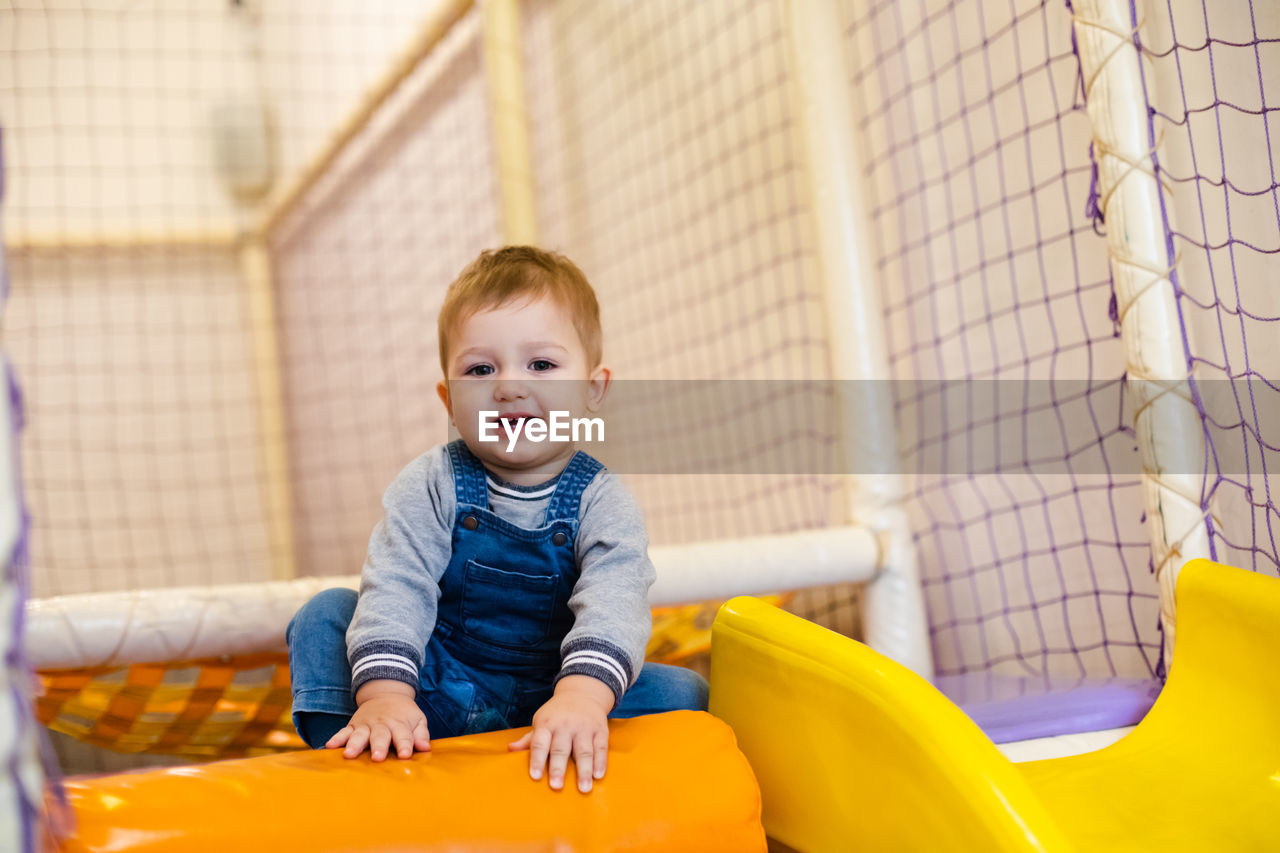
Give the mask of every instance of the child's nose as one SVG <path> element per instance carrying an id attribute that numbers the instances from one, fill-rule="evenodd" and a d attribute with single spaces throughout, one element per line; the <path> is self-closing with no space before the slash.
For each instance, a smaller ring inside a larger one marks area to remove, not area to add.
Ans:
<path id="1" fill-rule="evenodd" d="M 523 381 L 503 376 L 495 382 L 494 399 L 500 401 L 507 401 L 526 398 L 529 390 Z"/>

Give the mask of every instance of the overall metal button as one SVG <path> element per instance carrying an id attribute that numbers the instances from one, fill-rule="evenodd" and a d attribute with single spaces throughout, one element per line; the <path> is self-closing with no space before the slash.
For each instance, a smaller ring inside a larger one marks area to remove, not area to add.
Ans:
<path id="1" fill-rule="evenodd" d="M 551 541 L 554 546 L 563 546 L 569 540 L 566 534 L 562 532 L 557 532 L 553 534 Z"/>
<path id="2" fill-rule="evenodd" d="M 473 531 L 478 528 L 478 519 L 471 515 L 463 517 L 462 523 L 463 527 L 468 530 Z"/>

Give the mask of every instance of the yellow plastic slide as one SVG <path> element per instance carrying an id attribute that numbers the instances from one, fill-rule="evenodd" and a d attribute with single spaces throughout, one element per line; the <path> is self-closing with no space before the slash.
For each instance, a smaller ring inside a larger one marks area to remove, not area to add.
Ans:
<path id="1" fill-rule="evenodd" d="M 760 782 L 767 834 L 800 851 L 896 850 L 1069 851 L 1135 850 L 1186 851 L 1280 851 L 1280 580 L 1199 559 L 1184 566 L 1177 581 L 1178 635 L 1169 678 L 1152 711 L 1130 734 L 1107 748 L 1078 756 L 1017 764 L 1008 761 L 964 713 L 923 679 L 865 646 L 746 597 L 727 602 L 717 618 L 712 637 L 712 712 L 730 723 Z"/>

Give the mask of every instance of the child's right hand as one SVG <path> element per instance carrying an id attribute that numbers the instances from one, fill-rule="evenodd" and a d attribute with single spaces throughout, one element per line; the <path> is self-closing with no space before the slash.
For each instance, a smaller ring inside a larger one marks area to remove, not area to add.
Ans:
<path id="1" fill-rule="evenodd" d="M 368 747 L 374 762 L 386 759 L 389 745 L 394 744 L 398 756 L 403 759 L 410 758 L 415 751 L 428 751 L 431 747 L 426 717 L 416 703 L 414 688 L 406 683 L 393 680 L 376 680 L 362 685 L 356 696 L 358 708 L 346 727 L 335 733 L 325 745 L 328 750 L 345 746 L 344 758 L 356 758 Z"/>

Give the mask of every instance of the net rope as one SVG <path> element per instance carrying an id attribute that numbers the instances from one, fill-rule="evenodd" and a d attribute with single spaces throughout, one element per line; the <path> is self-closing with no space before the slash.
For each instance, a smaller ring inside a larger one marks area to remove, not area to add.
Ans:
<path id="1" fill-rule="evenodd" d="M 1241 1 L 1215 6 L 1168 1 L 1153 4 L 1137 41 L 1154 72 L 1148 87 L 1151 123 L 1164 142 L 1154 161 L 1176 223 L 1170 234 L 1170 251 L 1180 259 L 1174 287 L 1188 335 L 1189 365 L 1204 392 L 1198 403 L 1209 449 L 1200 502 L 1214 501 L 1216 512 L 1208 518 L 1211 544 L 1219 560 L 1275 575 L 1280 569 L 1276 529 L 1279 518 L 1273 489 L 1280 441 L 1280 390 L 1275 379 L 1280 362 L 1274 342 L 1280 310 L 1273 285 L 1280 260 L 1280 207 L 1277 177 L 1280 149 L 1276 82 L 1280 77 L 1280 12 L 1272 5 Z"/>
<path id="2" fill-rule="evenodd" d="M 1110 290 L 1105 252 L 1084 213 L 1090 188 L 1089 127 L 1083 108 L 1068 11 L 1058 3 L 878 3 L 851 13 L 846 31 L 855 65 L 851 86 L 864 134 L 864 173 L 873 194 L 871 219 L 877 229 L 891 363 L 901 388 L 896 416 L 905 434 L 905 465 L 915 474 L 911 500 L 939 675 L 991 673 L 1028 678 L 1150 675 L 1155 669 L 1157 594 L 1146 573 L 1140 492 L 1121 404 L 1122 347 L 1106 314 Z M 1013 453 L 998 472 L 964 477 L 939 472 L 976 469 L 972 411 L 982 409 L 973 378 L 991 380 Z M 1017 457 L 1030 431 L 1063 436 L 1057 473 L 1038 474 L 1034 459 Z M 1063 419 L 1092 426 L 1087 443 L 1069 446 Z M 1019 405 L 1032 387 L 1045 392 L 1047 403 L 1035 409 Z"/>

